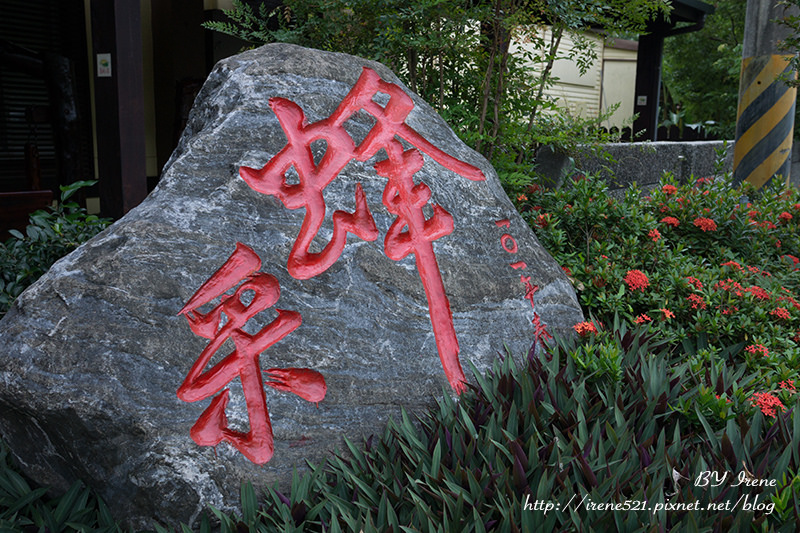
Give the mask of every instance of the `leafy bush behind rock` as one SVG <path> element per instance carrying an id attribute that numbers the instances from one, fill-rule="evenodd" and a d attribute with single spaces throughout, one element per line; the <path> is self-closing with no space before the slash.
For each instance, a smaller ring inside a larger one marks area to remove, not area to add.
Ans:
<path id="1" fill-rule="evenodd" d="M 12 238 L 4 243 L 0 243 L 0 319 L 6 313 L 17 296 L 46 272 L 52 264 L 104 229 L 110 223 L 110 219 L 102 219 L 90 214 L 75 202 L 68 201 L 79 189 L 93 185 L 95 181 L 79 181 L 69 185 L 61 186 L 60 201 L 48 210 L 40 210 L 33 213 L 24 234 L 16 230 L 11 230 Z"/>

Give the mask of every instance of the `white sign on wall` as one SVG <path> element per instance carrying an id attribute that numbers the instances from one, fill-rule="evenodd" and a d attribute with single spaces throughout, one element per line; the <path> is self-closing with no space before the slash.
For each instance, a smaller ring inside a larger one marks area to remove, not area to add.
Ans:
<path id="1" fill-rule="evenodd" d="M 97 77 L 112 77 L 111 57 L 111 53 L 101 53 L 96 55 L 97 59 Z"/>

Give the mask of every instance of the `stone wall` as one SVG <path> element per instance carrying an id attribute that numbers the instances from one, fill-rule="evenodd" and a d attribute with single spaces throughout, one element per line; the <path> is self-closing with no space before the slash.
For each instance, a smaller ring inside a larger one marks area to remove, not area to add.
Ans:
<path id="1" fill-rule="evenodd" d="M 697 178 L 713 174 L 718 153 L 725 148 L 725 141 L 670 142 L 655 142 L 616 143 L 607 145 L 606 149 L 613 158 L 614 162 L 607 161 L 601 157 L 586 153 L 574 157 L 574 168 L 584 172 L 604 176 L 609 182 L 610 191 L 620 193 L 626 189 L 635 181 L 643 189 L 652 188 L 659 183 L 665 172 L 671 172 L 682 184 L 692 176 Z M 564 170 L 572 167 L 563 156 L 546 149 L 540 151 L 537 157 L 537 170 L 545 174 L 554 183 L 558 183 Z M 800 186 L 800 144 L 795 143 L 793 147 L 791 181 L 796 186 Z M 732 171 L 734 141 L 728 141 L 726 154 L 723 167 L 725 171 Z"/>

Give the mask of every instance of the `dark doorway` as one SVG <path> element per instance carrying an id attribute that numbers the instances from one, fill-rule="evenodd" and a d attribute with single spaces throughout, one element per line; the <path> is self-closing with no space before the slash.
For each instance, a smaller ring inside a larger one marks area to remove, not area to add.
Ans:
<path id="1" fill-rule="evenodd" d="M 44 0 L 33 2 L 22 0 L 0 0 L 0 9 L 4 15 L 0 20 L 0 206 L 0 240 L 8 237 L 6 229 L 21 229 L 26 225 L 28 213 L 45 206 L 60 192 L 58 186 L 94 177 L 92 136 L 84 4 L 82 0 Z"/>

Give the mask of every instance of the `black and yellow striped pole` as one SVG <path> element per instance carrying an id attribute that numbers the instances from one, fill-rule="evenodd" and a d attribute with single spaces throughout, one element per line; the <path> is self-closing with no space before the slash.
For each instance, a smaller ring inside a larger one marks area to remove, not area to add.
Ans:
<path id="1" fill-rule="evenodd" d="M 776 177 L 788 183 L 790 170 L 796 96 L 796 89 L 788 87 L 782 80 L 789 76 L 794 76 L 788 62 L 791 56 L 779 53 L 779 42 L 788 35 L 789 30 L 775 21 L 787 16 L 786 7 L 773 0 L 748 0 L 747 5 L 739 95 L 733 168 L 735 185 L 746 181 L 759 188 Z"/>

